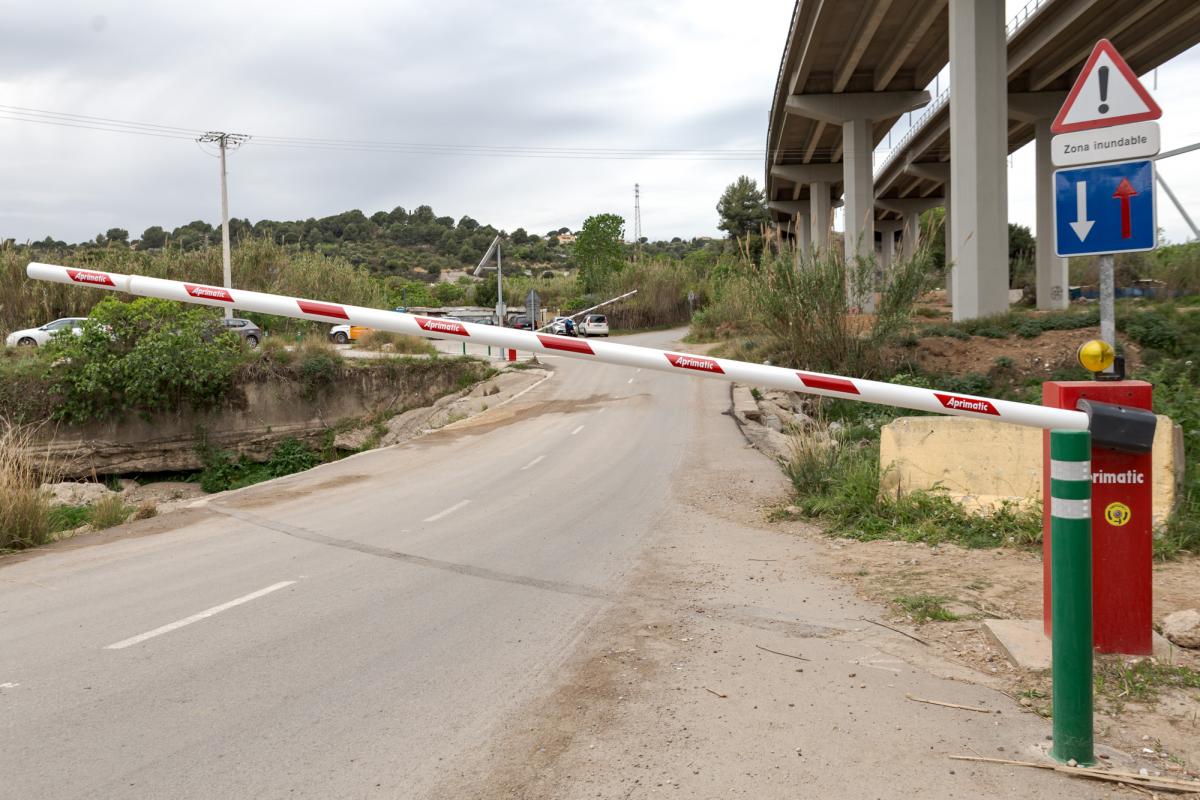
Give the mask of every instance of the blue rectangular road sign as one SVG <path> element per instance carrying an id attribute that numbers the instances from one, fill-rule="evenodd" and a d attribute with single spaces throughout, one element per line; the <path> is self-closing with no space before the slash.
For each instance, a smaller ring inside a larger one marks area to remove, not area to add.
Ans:
<path id="1" fill-rule="evenodd" d="M 1154 166 L 1152 161 L 1141 160 L 1059 170 L 1054 173 L 1056 254 L 1060 256 L 1074 256 L 1151 250 L 1156 247 L 1157 230 L 1156 222 Z"/>

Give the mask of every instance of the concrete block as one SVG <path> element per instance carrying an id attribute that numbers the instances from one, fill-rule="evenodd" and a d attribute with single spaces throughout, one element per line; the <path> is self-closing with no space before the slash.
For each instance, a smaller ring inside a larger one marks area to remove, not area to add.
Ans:
<path id="1" fill-rule="evenodd" d="M 881 493 L 896 497 L 912 491 L 941 489 L 969 509 L 986 512 L 1006 501 L 1032 504 L 1042 501 L 1042 432 L 1036 429 L 962 417 L 930 417 L 900 417 L 882 428 L 880 453 Z M 1161 525 L 1177 504 L 1184 460 L 1182 429 L 1160 414 L 1153 447 L 1153 524 Z"/>
<path id="2" fill-rule="evenodd" d="M 1041 457 L 1042 435 L 1041 430 L 961 417 L 902 417 L 884 426 L 881 432 L 880 468 L 881 493 L 896 496 L 919 490 L 942 489 L 969 509 L 985 511 L 996 508 L 1003 501 L 1036 502 L 1041 494 Z"/>
<path id="3" fill-rule="evenodd" d="M 983 630 L 993 644 L 1017 667 L 1031 671 L 1046 672 L 1052 668 L 1052 639 L 1044 634 L 1043 620 L 985 620 L 982 624 Z M 1174 664 L 1178 656 L 1178 649 L 1155 631 L 1152 635 L 1153 657 L 1163 663 Z"/>
<path id="4" fill-rule="evenodd" d="M 733 409 L 735 414 L 740 415 L 743 419 L 757 421 L 761 419 L 762 414 L 750 388 L 738 384 L 733 390 Z"/>
<path id="5" fill-rule="evenodd" d="M 1051 667 L 1051 646 L 1050 639 L 1044 635 L 1042 620 L 997 620 L 984 620 L 982 627 L 988 637 L 1015 666 L 1024 669 L 1041 672 L 1049 671 Z"/>

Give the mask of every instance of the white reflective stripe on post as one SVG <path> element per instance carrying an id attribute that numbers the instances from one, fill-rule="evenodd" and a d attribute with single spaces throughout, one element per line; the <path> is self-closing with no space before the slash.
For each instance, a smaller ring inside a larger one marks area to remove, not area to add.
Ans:
<path id="1" fill-rule="evenodd" d="M 1091 519 L 1091 501 L 1086 499 L 1074 500 L 1051 497 L 1051 515 L 1064 519 Z"/>
<path id="2" fill-rule="evenodd" d="M 1090 462 L 1067 461 L 1051 460 L 1051 478 L 1056 480 L 1071 481 L 1091 481 Z"/>
<path id="3" fill-rule="evenodd" d="M 351 324 L 427 338 L 456 338 L 499 347 L 660 371 L 698 375 L 763 387 L 964 417 L 1000 421 L 1029 427 L 1087 431 L 1089 419 L 1084 412 L 784 368 L 589 339 L 583 339 L 413 315 L 404 313 L 177 281 L 69 268 L 32 262 L 27 267 L 29 278 L 128 291 L 132 294 L 336 324 Z"/>

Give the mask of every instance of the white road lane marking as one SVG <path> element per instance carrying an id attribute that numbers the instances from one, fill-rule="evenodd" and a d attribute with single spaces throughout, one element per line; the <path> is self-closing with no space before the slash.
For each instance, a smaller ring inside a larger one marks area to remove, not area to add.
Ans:
<path id="1" fill-rule="evenodd" d="M 520 469 L 522 471 L 527 470 L 531 468 L 540 462 L 545 459 L 545 455 L 540 455 Z"/>
<path id="2" fill-rule="evenodd" d="M 116 650 L 123 649 L 140 643 L 163 634 L 173 631 L 261 597 L 296 583 L 296 581 L 283 581 L 206 610 L 139 635 L 108 645 L 103 649 Z"/>
<path id="3" fill-rule="evenodd" d="M 575 429 L 571 432 L 571 435 L 575 435 L 579 433 L 585 427 L 584 425 L 580 425 Z"/>
<path id="4" fill-rule="evenodd" d="M 633 378 L 629 378 L 631 379 L 628 379 L 627 384 L 632 384 L 634 379 Z"/>
<path id="5" fill-rule="evenodd" d="M 6 682 L 4 683 L 0 683 L 0 689 L 9 689 L 18 687 L 21 684 L 13 682 Z"/>
<path id="6" fill-rule="evenodd" d="M 601 414 L 605 412 L 606 408 L 603 407 L 599 409 L 600 410 L 597 412 Z"/>
<path id="7" fill-rule="evenodd" d="M 425 523 L 435 522 L 468 505 L 472 501 L 468 500 L 464 500 L 442 511 L 424 519 Z"/>

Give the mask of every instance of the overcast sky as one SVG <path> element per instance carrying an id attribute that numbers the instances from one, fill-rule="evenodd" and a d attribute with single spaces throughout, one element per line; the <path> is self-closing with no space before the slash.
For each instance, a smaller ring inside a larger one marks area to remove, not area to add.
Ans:
<path id="1" fill-rule="evenodd" d="M 653 239 L 717 234 L 714 205 L 724 186 L 743 173 L 760 180 L 767 118 L 793 0 L 618 0 L 578 3 L 524 0 L 503 3 L 456 0 L 307 4 L 217 0 L 200 4 L 118 2 L 25 2 L 6 8 L 0 62 L 0 104 L 195 129 L 245 132 L 260 138 L 230 157 L 230 214 L 255 220 L 318 217 L 358 207 L 366 213 L 429 203 L 441 215 L 468 216 L 511 230 L 521 225 L 534 232 L 581 224 L 588 214 L 615 210 L 632 223 L 632 184 L 641 183 L 644 233 Z M 219 220 L 218 170 L 215 160 L 189 141 L 0 120 L 0 238 L 83 240 L 111 227 L 125 227 L 135 237 L 152 224 L 171 228 L 194 219 Z M 722 160 L 516 158 L 266 146 L 267 136 L 458 145 L 648 149 L 701 148 L 724 151 Z M 1200 66 L 1200 50 L 1192 50 L 1159 71 L 1156 97 L 1164 108 L 1163 149 L 1200 140 L 1200 112 L 1191 100 Z M 1033 226 L 1031 146 L 1014 157 L 1009 176 L 1010 219 Z M 1162 163 L 1161 171 L 1188 207 L 1200 210 L 1200 153 Z M 1160 222 L 1172 240 L 1186 239 L 1183 221 L 1160 195 Z"/>

